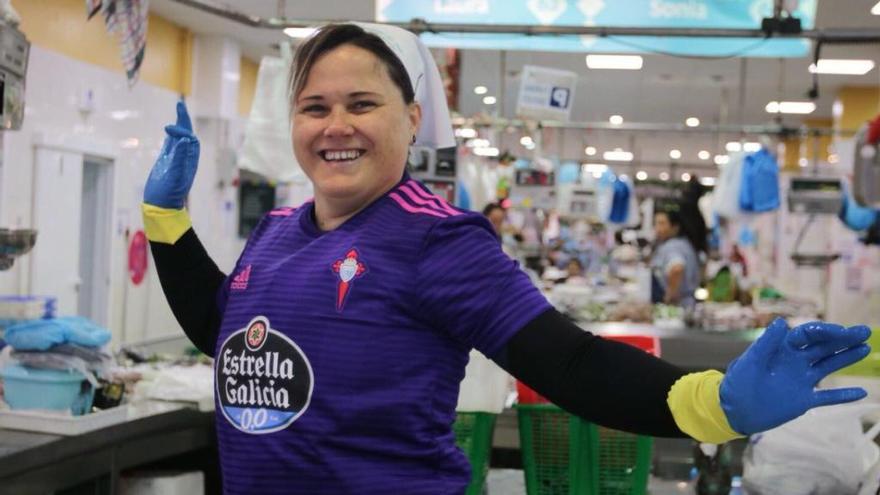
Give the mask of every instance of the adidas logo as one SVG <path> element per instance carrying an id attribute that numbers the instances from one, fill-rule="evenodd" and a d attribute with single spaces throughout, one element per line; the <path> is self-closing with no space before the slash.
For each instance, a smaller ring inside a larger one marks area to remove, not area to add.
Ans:
<path id="1" fill-rule="evenodd" d="M 247 288 L 251 271 L 251 265 L 247 265 L 239 274 L 234 277 L 231 283 L 231 290 L 244 290 Z"/>

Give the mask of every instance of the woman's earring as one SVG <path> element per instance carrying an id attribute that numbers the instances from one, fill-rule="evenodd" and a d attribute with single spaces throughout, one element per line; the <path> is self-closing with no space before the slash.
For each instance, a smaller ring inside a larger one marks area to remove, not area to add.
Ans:
<path id="1" fill-rule="evenodd" d="M 413 144 L 413 146 L 416 142 L 416 135 L 413 135 L 411 140 L 411 144 Z"/>

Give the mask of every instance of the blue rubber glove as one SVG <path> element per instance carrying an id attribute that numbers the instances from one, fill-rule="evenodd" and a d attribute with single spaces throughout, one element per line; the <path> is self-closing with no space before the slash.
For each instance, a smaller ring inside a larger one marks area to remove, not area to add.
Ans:
<path id="1" fill-rule="evenodd" d="M 847 187 L 844 185 L 843 194 L 843 204 L 838 216 L 844 222 L 846 226 L 853 230 L 858 231 L 866 230 L 872 226 L 878 217 L 878 211 L 870 207 L 859 205 L 849 192 Z"/>
<path id="2" fill-rule="evenodd" d="M 798 417 L 813 407 L 850 402 L 864 398 L 867 394 L 862 388 L 815 390 L 817 383 L 827 375 L 852 364 L 868 355 L 870 348 L 864 342 L 872 332 L 865 326 L 846 327 L 822 322 L 813 322 L 797 326 L 790 332 L 786 321 L 778 317 L 766 330 L 764 334 L 730 365 L 720 387 L 721 406 L 731 427 L 738 433 L 748 435 L 770 429 Z"/>
<path id="3" fill-rule="evenodd" d="M 198 164 L 200 148 L 199 142 L 193 132 L 191 121 L 183 101 L 178 101 L 177 106 L 177 121 L 175 125 L 165 126 L 166 137 L 160 154 L 155 162 L 145 185 L 144 194 L 144 203 L 165 208 L 182 209 L 190 189 L 193 183 Z"/>

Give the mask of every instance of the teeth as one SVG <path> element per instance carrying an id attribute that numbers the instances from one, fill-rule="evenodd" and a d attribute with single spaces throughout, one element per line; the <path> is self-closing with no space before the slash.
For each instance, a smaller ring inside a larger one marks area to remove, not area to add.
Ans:
<path id="1" fill-rule="evenodd" d="M 361 153 L 357 150 L 344 150 L 342 151 L 325 151 L 324 156 L 325 160 L 330 161 L 334 161 L 351 160 L 355 159 L 359 157 Z"/>

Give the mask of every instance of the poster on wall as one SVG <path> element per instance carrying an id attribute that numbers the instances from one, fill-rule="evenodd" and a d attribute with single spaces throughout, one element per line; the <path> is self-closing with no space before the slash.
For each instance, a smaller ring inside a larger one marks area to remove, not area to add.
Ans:
<path id="1" fill-rule="evenodd" d="M 275 207 L 276 195 L 276 186 L 265 183 L 242 182 L 239 187 L 239 211 L 238 234 L 240 238 L 247 238 L 265 214 Z"/>

